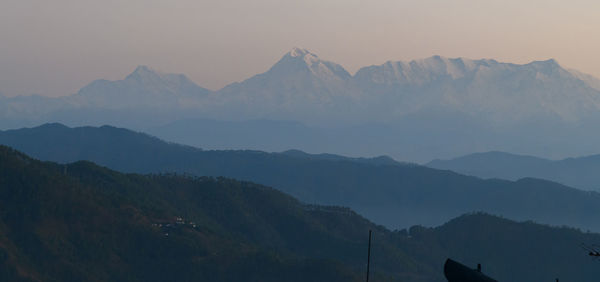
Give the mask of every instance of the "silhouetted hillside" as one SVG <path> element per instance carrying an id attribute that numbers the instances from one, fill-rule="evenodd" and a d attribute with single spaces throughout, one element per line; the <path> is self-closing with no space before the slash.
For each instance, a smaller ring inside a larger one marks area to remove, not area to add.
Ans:
<path id="1" fill-rule="evenodd" d="M 11 280 L 17 276 L 32 280 L 53 281 L 356 281 L 363 269 L 367 229 L 372 228 L 384 239 L 389 232 L 368 222 L 348 209 L 329 207 L 306 206 L 292 198 L 270 188 L 226 179 L 125 175 L 85 162 L 62 165 L 40 162 L 4 147 L 0 147 L 0 247 L 3 268 L 0 276 Z M 381 263 L 380 272 L 398 274 L 417 271 L 410 265 L 414 263 L 394 247 L 380 252 L 381 257 L 400 268 L 392 269 Z"/>
<path id="2" fill-rule="evenodd" d="M 600 235 L 582 233 L 576 230 L 552 228 L 530 223 L 519 223 L 483 214 L 465 215 L 437 228 L 413 227 L 407 230 L 393 232 L 373 224 L 346 208 L 306 205 L 276 190 L 251 183 L 225 179 L 183 177 L 174 175 L 149 175 L 121 174 L 84 161 L 66 165 L 39 162 L 6 147 L 0 147 L 0 281 L 151 281 L 363 281 L 367 229 L 374 229 L 372 281 L 442 281 L 442 265 L 447 256 L 468 264 L 482 263 L 486 272 L 502 281 L 551 281 L 555 276 L 568 281 L 589 281 L 600 275 L 600 268 L 577 245 L 600 242 Z"/>
<path id="3" fill-rule="evenodd" d="M 381 156 L 373 158 L 353 158 L 332 154 L 322 153 L 324 154 L 309 154 L 299 150 L 288 150 L 281 153 L 282 154 L 295 157 L 308 159 L 315 160 L 343 161 L 352 161 L 366 164 L 379 165 L 411 165 L 408 163 L 404 163 L 398 162 L 391 158 L 387 156 Z"/>
<path id="4" fill-rule="evenodd" d="M 581 189 L 596 191 L 600 191 L 600 155 L 596 155 L 558 160 L 550 160 L 528 156 L 518 155 L 500 152 L 488 152 L 484 153 L 476 153 L 453 159 L 447 160 L 433 160 L 426 165 L 433 168 L 451 170 L 462 174 L 471 175 L 484 178 L 497 178 L 511 180 L 517 180 L 526 177 L 532 177 L 550 180 Z"/>
<path id="5" fill-rule="evenodd" d="M 415 226 L 410 229 L 411 239 L 423 243 L 413 256 L 421 254 L 430 254 L 434 257 L 441 257 L 445 255 L 456 258 L 463 263 L 474 267 L 480 262 L 483 266 L 483 272 L 499 281 L 554 281 L 558 278 L 562 281 L 593 281 L 597 280 L 598 262 L 587 256 L 587 252 L 580 247 L 581 244 L 595 244 L 600 238 L 597 234 L 586 233 L 570 228 L 554 228 L 529 222 L 516 222 L 501 218 L 480 213 L 474 213 L 458 217 L 439 227 L 433 228 L 424 228 Z M 440 249 L 443 253 L 435 253 Z"/>
<path id="6" fill-rule="evenodd" d="M 87 160 L 124 172 L 150 173 L 171 172 L 187 173 L 199 176 L 222 176 L 251 181 L 274 187 L 307 203 L 348 206 L 369 219 L 392 228 L 403 228 L 416 224 L 432 226 L 441 224 L 452 218 L 468 212 L 483 211 L 504 216 L 516 220 L 529 220 L 556 225 L 566 225 L 600 231 L 600 194 L 581 191 L 551 182 L 526 178 L 518 181 L 485 180 L 414 165 L 375 165 L 353 159 L 312 157 L 254 151 L 207 151 L 164 142 L 147 135 L 107 126 L 99 128 L 90 127 L 70 128 L 55 124 L 30 129 L 0 132 L 0 143 L 15 147 L 37 158 L 65 163 L 80 160 Z"/>

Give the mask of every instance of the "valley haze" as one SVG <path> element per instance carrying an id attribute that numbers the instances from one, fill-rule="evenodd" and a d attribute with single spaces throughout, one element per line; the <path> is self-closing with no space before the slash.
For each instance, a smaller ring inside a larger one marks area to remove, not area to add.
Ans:
<path id="1" fill-rule="evenodd" d="M 163 139 L 210 149 L 252 149 L 270 151 L 297 149 L 314 153 L 326 152 L 358 157 L 388 155 L 398 160 L 422 163 L 438 158 L 445 159 L 480 151 L 496 150 L 549 158 L 561 158 L 598 153 L 600 136 L 595 126 L 600 119 L 600 99 L 599 80 L 589 75 L 563 68 L 556 60 L 537 61 L 522 65 L 500 62 L 490 59 L 476 60 L 436 56 L 407 62 L 393 62 L 361 68 L 353 76 L 338 64 L 325 60 L 305 49 L 294 48 L 265 72 L 215 91 L 200 87 L 182 74 L 164 74 L 142 65 L 125 78 L 117 81 L 97 80 L 84 87 L 76 94 L 58 98 L 36 96 L 0 97 L 0 127 L 5 129 L 39 125 L 46 122 L 60 122 L 71 126 L 111 124 L 151 133 Z"/>
<path id="2" fill-rule="evenodd" d="M 383 225 L 391 229 L 403 229 L 414 225 L 437 226 L 465 213 L 480 211 L 516 220 L 532 220 L 536 222 L 556 226 L 570 226 L 585 230 L 600 231 L 600 193 L 584 191 L 542 179 L 525 178 L 515 181 L 493 179 L 485 180 L 460 174 L 446 170 L 439 170 L 417 165 L 397 162 L 387 157 L 369 158 L 351 158 L 329 154 L 312 155 L 297 150 L 275 153 L 247 150 L 206 150 L 167 142 L 145 134 L 111 126 L 70 128 L 60 124 L 47 124 L 36 128 L 0 131 L 0 144 L 10 146 L 41 160 L 65 164 L 82 160 L 91 162 L 127 173 L 176 173 L 201 177 L 208 176 L 223 176 L 270 186 L 309 204 L 342 206 L 351 208 L 374 223 Z"/>

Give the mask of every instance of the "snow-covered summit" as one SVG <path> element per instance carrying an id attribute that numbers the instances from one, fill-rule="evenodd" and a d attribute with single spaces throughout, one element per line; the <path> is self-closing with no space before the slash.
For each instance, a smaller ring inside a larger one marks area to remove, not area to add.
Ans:
<path id="1" fill-rule="evenodd" d="M 316 64 L 322 63 L 326 61 L 321 61 L 317 55 L 307 50 L 307 49 L 294 48 L 285 55 L 288 56 L 292 58 L 295 58 L 302 59 L 304 62 L 309 68 Z"/>
<path id="2" fill-rule="evenodd" d="M 294 47 L 288 54 L 293 57 L 303 57 L 308 54 L 312 54 L 306 49 L 302 48 Z"/>
<path id="3" fill-rule="evenodd" d="M 329 61 L 323 60 L 317 55 L 306 49 L 294 48 L 284 55 L 267 73 L 285 75 L 308 72 L 316 78 L 323 80 L 336 80 L 340 79 L 345 80 L 351 78 L 351 75 L 340 65 Z"/>
<path id="4" fill-rule="evenodd" d="M 81 105 L 91 105 L 112 108 L 143 107 L 152 107 L 175 106 L 182 103 L 181 99 L 187 99 L 205 96 L 210 91 L 197 85 L 189 79 L 184 74 L 177 74 L 163 73 L 143 65 L 137 67 L 134 71 L 122 80 L 113 81 L 105 80 L 96 80 L 84 87 L 74 96 L 72 100 Z"/>
<path id="5" fill-rule="evenodd" d="M 188 77 L 183 74 L 165 73 L 155 70 L 147 66 L 140 65 L 130 74 L 123 80 L 131 83 L 135 83 L 139 84 L 144 87 L 156 87 L 177 88 L 183 85 L 192 87 L 196 84 L 191 81 Z M 176 91 L 176 88 L 171 90 Z"/>
<path id="6" fill-rule="evenodd" d="M 303 119 L 308 115 L 313 115 L 312 119 L 319 115 L 330 115 L 330 107 L 341 107 L 348 104 L 349 100 L 353 99 L 356 93 L 350 86 L 351 75 L 340 65 L 323 59 L 308 50 L 300 48 L 294 48 L 286 53 L 265 73 L 259 74 L 241 82 L 228 85 L 217 93 L 216 97 L 226 100 L 223 104 L 228 103 L 240 104 L 240 114 L 252 108 L 258 109 L 249 113 L 253 119 L 257 113 L 266 115 L 260 118 L 280 118 L 286 115 L 296 118 Z"/>
<path id="7" fill-rule="evenodd" d="M 532 70 L 545 75 L 570 75 L 570 72 L 562 67 L 555 59 L 547 59 L 549 60 L 535 61 L 531 62 L 521 66 L 530 68 Z"/>
<path id="8" fill-rule="evenodd" d="M 140 79 L 154 77 L 158 77 L 160 76 L 158 72 L 145 65 L 140 65 L 136 67 L 136 68 L 132 73 L 128 75 L 125 79 Z"/>

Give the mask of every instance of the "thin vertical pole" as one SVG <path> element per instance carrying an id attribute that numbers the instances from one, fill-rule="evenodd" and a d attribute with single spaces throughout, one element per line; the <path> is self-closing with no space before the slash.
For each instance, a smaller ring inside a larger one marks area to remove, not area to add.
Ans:
<path id="1" fill-rule="evenodd" d="M 369 234 L 368 249 L 367 267 L 367 271 L 366 282 L 370 281 L 369 280 L 370 264 L 371 242 L 372 234 L 372 230 L 369 230 Z"/>

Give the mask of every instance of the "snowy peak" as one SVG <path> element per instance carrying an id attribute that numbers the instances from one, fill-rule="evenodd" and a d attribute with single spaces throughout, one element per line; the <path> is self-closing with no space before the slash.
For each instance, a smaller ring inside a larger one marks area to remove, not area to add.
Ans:
<path id="1" fill-rule="evenodd" d="M 182 74 L 172 74 L 159 72 L 149 67 L 141 65 L 137 67 L 134 71 L 122 80 L 113 81 L 103 80 L 97 80 L 91 83 L 80 90 L 80 94 L 84 95 L 93 90 L 100 88 L 106 88 L 108 87 L 120 90 L 124 89 L 155 93 L 159 92 L 168 93 L 174 93 L 179 92 L 182 90 L 196 90 L 200 92 L 207 92 L 209 91 L 197 85 Z"/>
<path id="2" fill-rule="evenodd" d="M 155 70 L 147 66 L 140 65 L 130 74 L 122 82 L 149 89 L 162 89 L 169 92 L 179 92 L 182 88 L 189 89 L 195 89 L 201 92 L 210 92 L 207 90 L 197 85 L 186 76 L 182 74 L 164 73 Z"/>
<path id="3" fill-rule="evenodd" d="M 136 67 L 136 69 L 129 75 L 148 75 L 155 74 L 158 72 L 145 65 L 140 65 Z"/>
<path id="4" fill-rule="evenodd" d="M 126 77 L 124 81 L 128 81 L 134 83 L 139 83 L 145 86 L 157 86 L 161 85 L 165 87 L 173 87 L 179 85 L 190 85 L 194 84 L 186 75 L 180 74 L 163 73 L 155 70 L 147 66 L 140 65 L 130 74 Z"/>
<path id="5" fill-rule="evenodd" d="M 307 72 L 316 77 L 323 80 L 340 79 L 346 80 L 352 77 L 341 65 L 328 61 L 320 59 L 319 56 L 306 49 L 300 48 L 294 48 L 287 53 L 270 69 L 268 73 L 277 73 L 281 75 L 287 74 L 292 75 L 299 73 Z"/>
<path id="6" fill-rule="evenodd" d="M 131 108 L 142 107 L 159 108 L 163 105 L 173 107 L 183 104 L 189 104 L 206 96 L 210 91 L 197 85 L 182 74 L 167 74 L 156 71 L 144 65 L 137 67 L 134 71 L 122 80 L 113 81 L 105 80 L 97 80 L 82 88 L 74 98 L 75 103 L 82 105 L 91 105 L 109 108 Z"/>
<path id="7" fill-rule="evenodd" d="M 144 81 L 160 79 L 161 75 L 156 71 L 148 67 L 149 66 L 140 65 L 130 74 L 124 79 L 127 80 L 131 80 Z"/>
<path id="8" fill-rule="evenodd" d="M 311 54 L 310 51 L 309 51 L 306 49 L 294 47 L 289 53 L 288 51 L 288 55 L 292 57 L 303 57 L 307 55 L 307 54 Z"/>
<path id="9" fill-rule="evenodd" d="M 321 61 L 317 55 L 313 53 L 312 53 L 306 49 L 297 48 L 293 48 L 290 52 L 288 52 L 286 56 L 288 56 L 292 58 L 295 58 L 302 59 L 304 62 L 309 68 L 315 64 L 317 64 L 321 63 Z"/>
<path id="10" fill-rule="evenodd" d="M 352 76 L 340 65 L 322 59 L 317 55 L 305 49 L 299 48 L 294 48 L 285 54 L 267 72 L 256 75 L 241 82 L 231 84 L 218 91 L 217 98 L 224 100 L 223 104 L 231 102 L 229 108 L 237 107 L 238 116 L 244 115 L 252 119 L 283 119 L 304 120 L 309 119 L 315 121 L 321 118 L 321 120 L 330 119 L 333 107 L 342 108 L 346 105 L 353 104 L 352 100 L 360 94 L 351 85 Z"/>
<path id="11" fill-rule="evenodd" d="M 551 68 L 561 67 L 560 65 L 555 59 L 551 58 L 551 59 L 539 61 L 534 61 L 530 63 L 529 64 L 529 65 L 536 66 L 541 67 L 539 66 L 548 67 L 553 67 Z"/>

